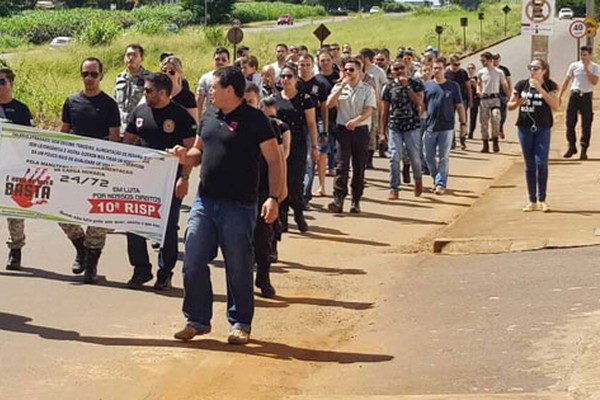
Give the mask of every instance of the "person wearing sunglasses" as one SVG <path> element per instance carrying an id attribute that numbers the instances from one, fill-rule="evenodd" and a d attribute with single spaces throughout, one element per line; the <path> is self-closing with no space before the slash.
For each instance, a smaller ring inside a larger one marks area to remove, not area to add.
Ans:
<path id="1" fill-rule="evenodd" d="M 394 80 L 386 84 L 383 90 L 382 97 L 383 104 L 381 117 L 382 139 L 388 141 L 390 154 L 390 187 L 389 200 L 395 200 L 399 199 L 400 181 L 400 164 L 405 147 L 413 170 L 414 186 L 414 195 L 417 197 L 421 195 L 423 189 L 421 167 L 421 138 L 419 112 L 423 105 L 423 85 L 420 81 L 407 76 L 407 67 L 403 59 L 396 59 L 392 65 L 392 72 L 394 76 Z"/>
<path id="2" fill-rule="evenodd" d="M 33 118 L 30 110 L 26 105 L 13 97 L 13 87 L 15 79 L 15 74 L 10 68 L 0 68 L 0 120 L 2 121 L 25 126 L 33 126 Z M 6 265 L 6 270 L 21 270 L 21 261 L 22 249 L 25 245 L 24 219 L 8 218 L 8 224 L 9 236 L 7 243 L 9 250 L 8 259 Z"/>
<path id="3" fill-rule="evenodd" d="M 328 204 L 328 209 L 335 213 L 342 213 L 344 201 L 348 193 L 348 180 L 351 161 L 353 175 L 351 184 L 352 192 L 351 213 L 361 213 L 360 202 L 364 189 L 364 175 L 368 154 L 372 113 L 377 107 L 377 100 L 374 89 L 369 85 L 361 80 L 362 62 L 358 59 L 348 59 L 344 64 L 342 81 L 336 84 L 328 98 L 327 103 L 328 108 L 337 107 L 336 127 L 335 131 L 336 145 L 336 168 L 334 182 L 333 201 Z"/>
<path id="4" fill-rule="evenodd" d="M 210 92 L 213 73 L 217 70 L 230 64 L 230 55 L 229 50 L 225 47 L 217 47 L 213 53 L 213 63 L 214 69 L 202 75 L 198 81 L 196 99 L 198 118 L 199 122 L 202 118 L 203 114 L 212 104 L 212 99 L 210 96 Z"/>
<path id="5" fill-rule="evenodd" d="M 192 146 L 195 138 L 197 122 L 185 107 L 175 101 L 172 92 L 174 84 L 173 76 L 162 73 L 155 73 L 145 77 L 144 94 L 145 101 L 132 111 L 127 126 L 124 142 L 130 144 L 139 143 L 144 147 L 160 150 L 174 147 L 178 145 L 187 148 Z M 177 175 L 167 222 L 164 245 L 159 249 L 157 278 L 153 288 L 159 291 L 168 290 L 171 286 L 172 273 L 178 258 L 178 238 L 177 234 L 181 203 L 188 191 L 189 177 L 192 166 L 178 166 Z M 152 269 L 146 244 L 146 239 L 133 233 L 127 232 L 127 248 L 129 260 L 134 269 L 133 274 L 126 286 L 132 289 L 138 289 L 153 278 Z M 166 62 L 170 57 L 163 62 L 163 66 L 176 64 L 172 61 Z M 193 102 L 193 95 L 190 93 Z"/>
<path id="6" fill-rule="evenodd" d="M 185 108 L 197 123 L 198 121 L 198 110 L 196 101 L 193 94 L 190 90 L 183 87 L 184 73 L 181 60 L 177 57 L 173 56 L 169 56 L 161 62 L 160 67 L 161 72 L 167 75 L 171 79 L 172 83 L 171 97 L 174 102 Z"/>
<path id="7" fill-rule="evenodd" d="M 90 57 L 83 60 L 80 69 L 80 74 L 83 85 L 83 90 L 70 96 L 63 104 L 61 132 L 99 139 L 105 139 L 120 142 L 120 135 L 121 117 L 119 108 L 115 100 L 101 90 L 100 83 L 103 78 L 103 64 L 98 58 Z M 59 224 L 76 249 L 77 253 L 72 269 L 74 274 L 84 273 L 83 282 L 90 284 L 96 283 L 98 262 L 106 240 L 106 235 L 109 230 L 105 228 L 90 226 L 84 231 L 79 224 Z"/>
<path id="8" fill-rule="evenodd" d="M 550 209 L 546 202 L 546 196 L 548 176 L 548 161 L 551 137 L 551 129 L 553 125 L 553 112 L 558 111 L 559 107 L 558 85 L 550 79 L 548 62 L 535 57 L 528 66 L 529 74 L 528 79 L 520 80 L 515 86 L 507 106 L 510 111 L 518 108 L 518 116 L 516 125 L 525 163 L 525 171 L 529 202 L 523 209 L 524 213 L 539 210 L 549 213 Z"/>
<path id="9" fill-rule="evenodd" d="M 477 72 L 475 64 L 469 63 L 467 66 L 467 72 L 469 76 L 469 90 L 471 93 L 471 97 L 472 101 L 470 105 L 469 112 L 469 122 L 468 139 L 473 139 L 476 126 L 478 113 L 480 104 L 480 100 L 477 94 Z"/>
<path id="10" fill-rule="evenodd" d="M 143 67 L 144 55 L 144 50 L 142 46 L 138 44 L 129 44 L 126 48 L 124 58 L 125 70 L 118 74 L 115 80 L 114 89 L 114 97 L 119 107 L 121 118 L 121 135 L 124 134 L 129 114 L 138 104 L 143 96 L 144 79 L 151 73 Z"/>
<path id="11" fill-rule="evenodd" d="M 460 137 L 466 136 L 466 116 L 460 92 L 460 88 L 457 83 L 446 79 L 445 74 L 447 65 L 445 58 L 438 58 L 433 65 L 433 80 L 424 83 L 425 101 L 427 112 L 427 117 L 423 144 L 424 154 L 429 170 L 434 182 L 433 192 L 437 195 L 443 195 L 448 185 L 450 153 L 451 145 L 453 140 L 455 123 L 455 115 L 458 111 L 460 126 Z"/>
<path id="12" fill-rule="evenodd" d="M 593 88 L 598 82 L 600 78 L 600 65 L 594 63 L 592 57 L 593 51 L 592 47 L 586 46 L 580 47 L 580 56 L 581 60 L 570 64 L 565 77 L 560 88 L 559 99 L 562 99 L 564 92 L 570 90 L 565 120 L 566 126 L 566 137 L 568 144 L 568 149 L 563 156 L 565 158 L 570 158 L 577 153 L 577 148 L 576 144 L 577 140 L 575 129 L 577 124 L 578 114 L 581 114 L 581 132 L 580 143 L 581 147 L 580 160 L 587 160 L 587 150 L 590 143 L 593 114 L 592 100 L 593 96 Z"/>
<path id="13" fill-rule="evenodd" d="M 470 89 L 470 85 L 468 73 L 461 67 L 460 57 L 457 53 L 450 56 L 450 64 L 445 73 L 446 79 L 456 82 L 459 86 L 461 90 L 461 95 L 465 109 L 470 109 L 472 102 L 472 92 Z M 460 137 L 460 142 L 461 150 L 466 150 L 466 137 Z M 454 146 L 454 140 L 453 142 L 453 148 Z"/>
<path id="14" fill-rule="evenodd" d="M 317 58 L 319 66 L 320 72 L 318 75 L 319 79 L 327 81 L 329 87 L 327 95 L 328 97 L 332 89 L 339 80 L 340 78 L 340 73 L 339 69 L 334 68 L 335 66 L 332 54 L 326 50 L 322 49 L 318 54 Z M 335 139 L 332 133 L 334 132 L 337 112 L 336 108 L 330 108 L 328 111 L 328 126 L 325 128 L 328 133 L 327 156 L 327 176 L 335 176 Z M 338 55 L 339 53 L 339 45 L 335 44 L 332 46 L 338 46 Z"/>
<path id="15" fill-rule="evenodd" d="M 282 70 L 280 77 L 283 89 L 275 98 L 277 102 L 277 117 L 287 124 L 291 131 L 291 146 L 287 164 L 288 197 L 281 205 L 280 216 L 283 232 L 287 231 L 289 208 L 292 208 L 298 230 L 302 233 L 307 232 L 309 228 L 304 216 L 304 179 L 307 166 L 307 154 L 309 154 L 313 162 L 317 161 L 319 154 L 315 103 L 310 95 L 298 89 L 299 78 L 296 66 L 288 63 Z"/>

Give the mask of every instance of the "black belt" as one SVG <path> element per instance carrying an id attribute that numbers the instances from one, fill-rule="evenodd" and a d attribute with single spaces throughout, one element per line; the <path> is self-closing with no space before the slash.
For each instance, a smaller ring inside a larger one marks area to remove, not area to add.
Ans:
<path id="1" fill-rule="evenodd" d="M 486 93 L 482 94 L 482 99 L 489 99 L 500 98 L 500 94 L 499 93 L 485 94 Z"/>
<path id="2" fill-rule="evenodd" d="M 582 92 L 582 91 L 578 89 L 573 89 L 575 90 L 571 90 L 571 95 L 586 96 L 588 96 L 592 94 L 592 92 Z"/>

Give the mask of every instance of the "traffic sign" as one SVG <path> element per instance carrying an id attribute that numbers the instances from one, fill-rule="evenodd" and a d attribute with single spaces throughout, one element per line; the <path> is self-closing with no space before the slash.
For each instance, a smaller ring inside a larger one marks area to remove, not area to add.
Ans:
<path id="1" fill-rule="evenodd" d="M 586 36 L 587 32 L 587 30 L 586 26 L 583 21 L 579 20 L 575 20 L 570 24 L 569 28 L 569 32 L 572 37 L 576 39 L 580 39 Z"/>
<path id="2" fill-rule="evenodd" d="M 596 37 L 596 33 L 598 29 L 599 25 L 596 19 L 590 16 L 587 16 L 583 21 L 584 26 L 585 24 L 586 30 L 586 36 L 590 38 Z"/>
<path id="3" fill-rule="evenodd" d="M 503 7 L 502 10 L 505 13 L 503 14 L 508 14 L 511 10 L 511 8 L 507 5 Z"/>
<path id="4" fill-rule="evenodd" d="M 549 36 L 553 36 L 553 29 L 555 9 L 555 0 L 524 0 L 522 8 L 522 21 L 521 26 L 523 35 Z"/>
<path id="5" fill-rule="evenodd" d="M 315 30 L 313 33 L 322 43 L 331 33 L 327 27 L 323 24 L 320 24 Z"/>
<path id="6" fill-rule="evenodd" d="M 233 27 L 228 30 L 227 35 L 227 39 L 231 44 L 236 45 L 240 43 L 243 39 L 244 35 L 242 29 L 238 27 Z"/>

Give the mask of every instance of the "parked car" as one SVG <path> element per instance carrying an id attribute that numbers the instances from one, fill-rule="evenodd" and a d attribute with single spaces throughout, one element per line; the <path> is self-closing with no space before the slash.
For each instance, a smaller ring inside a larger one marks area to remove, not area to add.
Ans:
<path id="1" fill-rule="evenodd" d="M 52 48 L 59 48 L 67 46 L 71 43 L 72 39 L 72 37 L 63 36 L 59 36 L 52 39 L 50 46 Z"/>
<path id="2" fill-rule="evenodd" d="M 568 8 L 561 8 L 559 11 L 558 15 L 558 19 L 560 20 L 565 19 L 573 19 L 574 15 L 574 13 L 572 9 Z"/>
<path id="3" fill-rule="evenodd" d="M 379 6 L 372 6 L 369 11 L 370 14 L 375 14 L 380 12 L 381 10 Z"/>
<path id="4" fill-rule="evenodd" d="M 280 25 L 293 25 L 293 18 L 292 16 L 288 14 L 283 14 L 285 15 L 281 15 L 277 20 L 277 24 Z"/>

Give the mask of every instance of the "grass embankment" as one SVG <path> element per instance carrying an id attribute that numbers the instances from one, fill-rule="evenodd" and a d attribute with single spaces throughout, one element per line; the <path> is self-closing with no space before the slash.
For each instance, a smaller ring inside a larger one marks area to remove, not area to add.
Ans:
<path id="1" fill-rule="evenodd" d="M 182 58 L 185 70 L 193 90 L 200 75 L 211 69 L 213 44 L 209 43 L 200 29 L 188 28 L 179 34 L 152 36 L 133 31 L 119 37 L 111 45 L 91 48 L 80 44 L 75 44 L 68 48 L 57 50 L 50 50 L 44 47 L 11 59 L 11 66 L 17 71 L 16 96 L 30 106 L 38 123 L 44 127 L 56 127 L 59 123 L 62 103 L 68 95 L 81 89 L 81 81 L 78 73 L 81 60 L 89 56 L 99 57 L 105 64 L 106 75 L 103 84 L 105 91 L 112 94 L 114 78 L 123 67 L 123 55 L 126 44 L 139 41 L 147 50 L 145 67 L 156 71 L 159 54 L 164 51 L 174 51 Z M 327 24 L 332 33 L 327 42 L 351 43 L 355 50 L 365 47 L 386 47 L 393 50 L 400 45 L 414 48 L 420 51 L 430 44 L 437 46 L 437 37 L 434 32 L 435 25 L 446 26 L 441 49 L 446 53 L 460 51 L 462 47 L 462 30 L 459 26 L 459 17 L 468 16 L 470 25 L 467 37 L 469 48 L 477 47 L 479 40 L 477 13 L 453 9 L 447 9 L 401 18 L 372 15 L 357 16 L 349 21 Z M 280 42 L 296 44 L 306 44 L 313 52 L 319 45 L 312 33 L 317 26 L 313 25 L 280 31 L 270 31 L 246 32 L 243 44 L 249 46 L 262 63 L 273 62 L 275 45 Z M 504 16 L 500 10 L 503 4 L 487 6 L 486 12 L 484 44 L 495 42 L 503 36 Z M 514 5 L 509 20 L 509 34 L 516 34 L 520 30 L 518 6 Z"/>

